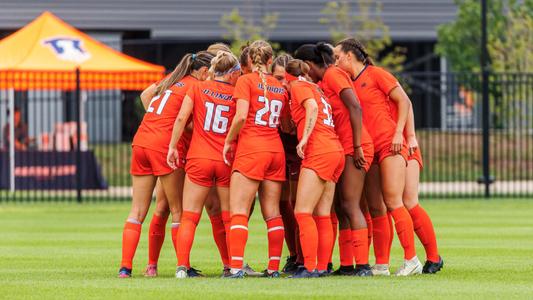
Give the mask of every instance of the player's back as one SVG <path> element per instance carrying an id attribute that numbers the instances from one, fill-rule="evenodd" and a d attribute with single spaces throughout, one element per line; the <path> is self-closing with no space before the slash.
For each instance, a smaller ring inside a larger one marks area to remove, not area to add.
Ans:
<path id="1" fill-rule="evenodd" d="M 225 140 L 230 125 L 235 113 L 235 103 L 233 99 L 233 95 L 234 87 L 228 83 L 213 80 L 209 80 L 204 82 L 200 82 L 188 91 L 187 94 L 194 102 L 193 115 L 193 122 L 194 126 L 192 138 L 187 158 L 205 158 L 223 161 L 222 153 Z"/>

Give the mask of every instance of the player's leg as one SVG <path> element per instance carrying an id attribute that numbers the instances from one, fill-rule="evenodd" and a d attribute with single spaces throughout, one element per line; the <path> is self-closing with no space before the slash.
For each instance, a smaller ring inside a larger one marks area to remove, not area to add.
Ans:
<path id="1" fill-rule="evenodd" d="M 225 269 L 229 270 L 229 263 L 228 248 L 226 232 L 226 228 L 224 220 L 224 216 L 226 216 L 226 222 L 229 230 L 229 222 L 227 222 L 228 217 L 229 213 L 229 199 L 227 199 L 225 204 L 226 206 L 224 210 L 222 207 L 221 200 L 218 195 L 221 192 L 217 192 L 217 188 L 213 187 L 210 191 L 207 198 L 205 205 L 206 212 L 209 216 L 212 228 L 212 232 L 215 243 L 218 249 Z M 225 196 L 229 198 L 229 188 L 226 187 Z M 224 214 L 221 212 L 225 212 Z"/>
<path id="2" fill-rule="evenodd" d="M 422 267 L 416 255 L 416 251 L 414 241 L 414 232 L 412 220 L 407 210 L 403 204 L 403 192 L 405 185 L 406 166 L 404 157 L 400 155 L 386 156 L 380 163 L 380 171 L 382 192 L 384 201 L 394 220 L 396 231 L 404 252 L 404 263 L 396 274 L 405 276 L 406 275 L 418 274 L 422 272 Z"/>
<path id="3" fill-rule="evenodd" d="M 167 198 L 159 180 L 158 180 L 155 187 L 156 200 L 156 204 L 152 218 L 150 223 L 148 241 L 148 251 L 149 257 L 147 266 L 144 275 L 147 277 L 153 277 L 157 276 L 157 266 L 160 253 L 165 237 L 167 220 L 170 212 Z M 174 244 L 175 237 L 171 236 Z"/>
<path id="4" fill-rule="evenodd" d="M 420 205 L 418 199 L 418 190 L 420 171 L 420 164 L 415 160 L 409 160 L 406 172 L 406 181 L 403 196 L 403 201 L 405 206 L 408 210 L 413 222 L 414 230 L 425 249 L 426 253 L 426 262 L 423 268 L 423 273 L 436 273 L 443 267 L 443 261 L 438 252 L 436 236 L 432 222 L 428 214 Z"/>
<path id="5" fill-rule="evenodd" d="M 130 212 L 124 226 L 122 241 L 122 255 L 121 268 L 119 272 L 119 277 L 123 278 L 127 277 L 131 277 L 132 263 L 140 237 L 142 224 L 148 211 L 156 181 L 156 177 L 152 175 L 144 175 L 140 176 L 136 175 L 132 175 L 132 185 L 133 189 L 132 202 Z"/>
<path id="6" fill-rule="evenodd" d="M 335 190 L 335 183 L 331 181 L 326 181 L 324 184 L 324 188 L 319 201 L 314 210 L 314 217 L 317 229 L 318 235 L 317 264 L 317 270 L 319 274 L 327 274 L 327 267 L 332 250 L 333 250 L 334 242 L 333 230 L 331 222 L 331 212 Z"/>
<path id="7" fill-rule="evenodd" d="M 200 219 L 204 204 L 211 187 L 198 184 L 192 181 L 188 175 L 186 174 L 183 192 L 183 209 L 180 227 L 178 231 L 177 240 L 179 241 L 176 254 L 178 259 L 176 274 L 176 278 L 183 278 L 198 275 L 195 271 L 191 269 L 190 260 L 190 254 L 194 239 L 195 231 Z M 162 182 L 165 187 L 165 182 L 162 177 Z"/>
<path id="8" fill-rule="evenodd" d="M 294 213 L 291 199 L 290 180 L 289 175 L 287 179 L 283 184 L 280 202 L 280 212 L 284 223 L 285 231 L 284 230 L 286 244 L 289 251 L 289 255 L 287 259 L 286 263 L 282 269 L 284 273 L 293 273 L 295 270 L 295 265 L 297 257 L 296 242 L 294 233 L 296 225 L 296 221 L 294 217 Z"/>
<path id="9" fill-rule="evenodd" d="M 352 238 L 350 222 L 348 216 L 344 214 L 343 208 L 341 202 L 343 201 L 339 183 L 336 188 L 336 192 L 334 198 L 334 207 L 338 221 L 339 225 L 339 235 L 338 242 L 340 261 L 340 267 L 331 275 L 340 275 L 349 276 L 353 275 L 354 267 L 354 260 L 352 248 Z"/>

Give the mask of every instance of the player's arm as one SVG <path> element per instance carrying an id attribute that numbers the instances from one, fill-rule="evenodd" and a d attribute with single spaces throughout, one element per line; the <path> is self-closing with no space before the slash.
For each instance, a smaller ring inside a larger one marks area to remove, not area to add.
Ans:
<path id="1" fill-rule="evenodd" d="M 392 152 L 396 154 L 400 152 L 403 144 L 403 134 L 408 118 L 409 112 L 411 109 L 411 102 L 404 90 L 398 85 L 398 86 L 392 89 L 389 94 L 389 98 L 397 105 L 398 111 L 398 117 L 396 130 L 393 139 L 391 148 Z M 414 129 L 414 121 L 413 123 L 413 131 Z"/>
<path id="2" fill-rule="evenodd" d="M 365 165 L 366 161 L 361 146 L 362 124 L 362 109 L 358 100 L 352 88 L 346 88 L 341 91 L 339 96 L 348 110 L 352 131 L 354 150 L 354 162 L 357 168 L 361 168 Z"/>
<path id="3" fill-rule="evenodd" d="M 178 159 L 177 144 L 182 135 L 188 120 L 192 112 L 194 104 L 192 99 L 187 95 L 186 95 L 183 101 L 179 112 L 174 123 L 173 128 L 172 134 L 169 146 L 169 151 L 167 157 L 167 163 L 173 168 L 177 168 L 175 163 Z"/>
<path id="4" fill-rule="evenodd" d="M 156 84 L 152 84 L 144 90 L 140 95 L 141 101 L 145 110 L 147 110 L 147 109 L 152 98 L 155 96 Z"/>
<path id="5" fill-rule="evenodd" d="M 316 101 L 313 97 L 308 99 L 304 100 L 302 104 L 305 109 L 305 117 L 304 130 L 300 141 L 296 148 L 298 155 L 304 160 L 304 154 L 306 145 L 311 134 L 315 126 L 318 114 L 318 106 Z"/>
<path id="6" fill-rule="evenodd" d="M 412 104 L 409 107 L 409 109 L 407 119 L 404 132 L 407 140 L 410 155 L 411 154 L 418 148 L 418 144 L 416 136 L 415 128 L 414 115 Z"/>
<path id="7" fill-rule="evenodd" d="M 230 164 L 227 159 L 227 155 L 231 148 L 232 143 L 234 143 L 246 121 L 249 109 L 249 101 L 242 99 L 237 99 L 236 104 L 236 112 L 231 124 L 229 131 L 226 137 L 225 142 L 223 153 L 223 157 L 226 164 Z"/>

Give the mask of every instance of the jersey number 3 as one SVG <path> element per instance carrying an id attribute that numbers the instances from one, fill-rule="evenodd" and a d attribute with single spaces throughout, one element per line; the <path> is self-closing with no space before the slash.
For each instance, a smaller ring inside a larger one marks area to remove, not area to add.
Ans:
<path id="1" fill-rule="evenodd" d="M 264 103 L 264 107 L 260 109 L 256 112 L 255 121 L 255 125 L 268 126 L 274 128 L 279 124 L 279 118 L 282 110 L 283 102 L 278 100 L 270 100 L 270 101 L 266 98 L 262 96 L 258 97 L 258 102 Z M 270 116 L 267 121 L 263 120 L 263 116 L 270 112 Z"/>

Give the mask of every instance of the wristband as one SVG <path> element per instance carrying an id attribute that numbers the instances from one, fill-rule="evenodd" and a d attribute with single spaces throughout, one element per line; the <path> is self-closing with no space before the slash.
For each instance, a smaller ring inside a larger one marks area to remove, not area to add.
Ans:
<path id="1" fill-rule="evenodd" d="M 354 149 L 358 149 L 362 147 L 360 144 L 359 146 L 355 146 Z"/>

